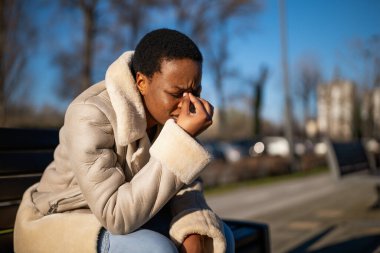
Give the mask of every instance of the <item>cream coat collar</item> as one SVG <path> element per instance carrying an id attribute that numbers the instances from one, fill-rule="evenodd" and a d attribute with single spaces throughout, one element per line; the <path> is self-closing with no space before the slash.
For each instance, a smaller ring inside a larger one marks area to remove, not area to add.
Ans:
<path id="1" fill-rule="evenodd" d="M 136 86 L 136 83 L 131 72 L 130 67 L 133 51 L 128 51 L 123 54 L 114 62 L 109 67 L 105 76 L 105 85 L 111 101 L 112 106 L 115 110 L 117 125 L 115 136 L 119 144 L 125 146 L 143 137 L 146 131 L 146 116 L 141 96 Z"/>

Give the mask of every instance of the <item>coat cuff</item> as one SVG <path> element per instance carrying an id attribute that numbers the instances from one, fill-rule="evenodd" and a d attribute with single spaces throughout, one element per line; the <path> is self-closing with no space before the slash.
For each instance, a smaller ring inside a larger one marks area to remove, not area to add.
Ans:
<path id="1" fill-rule="evenodd" d="M 211 239 L 205 241 L 205 246 L 206 252 L 224 253 L 226 249 L 226 239 L 225 239 L 222 221 L 217 217 L 217 215 L 210 210 L 205 209 L 199 210 L 200 209 L 187 210 L 173 218 L 171 226 L 169 233 L 172 240 L 177 246 L 181 245 L 187 236 L 191 234 L 197 234 L 209 237 Z"/>
<path id="2" fill-rule="evenodd" d="M 185 132 L 182 128 L 175 123 L 173 119 L 168 119 L 156 140 L 150 148 L 150 152 L 151 156 L 162 162 L 163 166 L 168 169 L 184 183 L 189 184 L 196 179 L 205 166 L 210 162 L 211 158 L 210 154 L 192 137 Z"/>

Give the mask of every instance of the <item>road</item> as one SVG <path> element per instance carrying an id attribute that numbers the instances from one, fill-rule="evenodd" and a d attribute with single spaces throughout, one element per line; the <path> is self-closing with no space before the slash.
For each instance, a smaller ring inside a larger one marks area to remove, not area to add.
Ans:
<path id="1" fill-rule="evenodd" d="M 380 181 L 379 177 L 364 175 L 353 175 L 336 182 L 329 173 L 257 187 L 249 187 L 238 189 L 219 195 L 206 195 L 207 201 L 211 208 L 223 218 L 243 219 L 267 223 L 270 227 L 271 247 L 273 253 L 324 252 L 374 252 L 375 248 L 380 248 L 380 209 L 370 209 L 377 199 L 375 185 Z"/>

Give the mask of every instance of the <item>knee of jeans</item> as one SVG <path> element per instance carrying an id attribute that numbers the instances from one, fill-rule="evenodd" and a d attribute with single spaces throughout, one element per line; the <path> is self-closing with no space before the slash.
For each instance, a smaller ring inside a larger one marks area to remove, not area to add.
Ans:
<path id="1" fill-rule="evenodd" d="M 152 253 L 178 253 L 178 251 L 174 244 L 171 240 L 164 236 L 160 234 L 156 233 L 155 235 L 151 235 L 152 245 L 154 245 L 152 248 Z"/>

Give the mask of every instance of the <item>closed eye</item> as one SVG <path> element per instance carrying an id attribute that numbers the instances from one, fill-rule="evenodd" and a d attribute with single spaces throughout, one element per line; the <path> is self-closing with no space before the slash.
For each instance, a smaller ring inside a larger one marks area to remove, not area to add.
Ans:
<path id="1" fill-rule="evenodd" d="M 171 96 L 175 98 L 179 98 L 183 97 L 183 93 L 182 92 L 180 93 L 170 93 Z"/>

